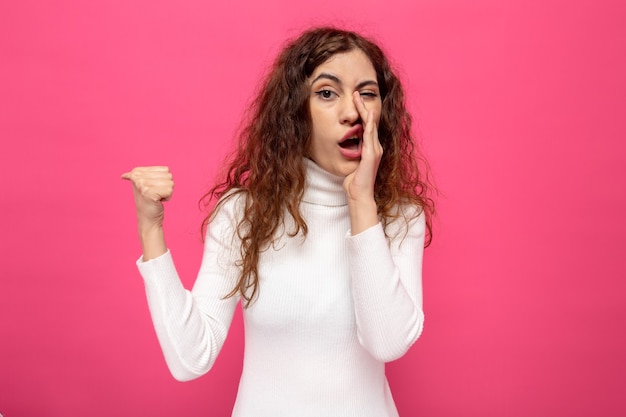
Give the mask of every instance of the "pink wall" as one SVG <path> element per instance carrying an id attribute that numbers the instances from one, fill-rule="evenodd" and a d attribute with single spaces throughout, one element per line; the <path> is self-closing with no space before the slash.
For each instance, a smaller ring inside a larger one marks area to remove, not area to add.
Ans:
<path id="1" fill-rule="evenodd" d="M 387 367 L 401 415 L 437 417 L 626 415 L 623 391 L 626 384 L 626 266 L 626 192 L 624 167 L 626 128 L 626 11 L 621 1 L 456 0 L 379 2 L 371 0 L 300 2 L 277 0 L 214 4 L 210 1 L 17 1 L 0 3 L 0 234 L 0 412 L 7 416 L 227 416 L 233 402 L 241 363 L 242 337 L 239 317 L 215 369 L 201 380 L 183 384 L 174 381 L 168 373 L 151 326 L 140 279 L 133 263 L 139 254 L 130 188 L 118 175 L 136 164 L 169 164 L 177 178 L 175 198 L 168 206 L 168 241 L 188 286 L 192 284 L 200 259 L 198 196 L 206 189 L 258 79 L 283 39 L 309 25 L 335 21 L 378 37 L 401 68 L 417 123 L 442 193 L 434 243 L 426 252 L 425 288 L 426 330 L 407 356 Z"/>

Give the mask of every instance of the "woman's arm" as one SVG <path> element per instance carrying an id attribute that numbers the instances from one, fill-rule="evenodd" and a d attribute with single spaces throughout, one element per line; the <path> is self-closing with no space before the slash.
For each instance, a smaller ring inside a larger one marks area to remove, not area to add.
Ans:
<path id="1" fill-rule="evenodd" d="M 349 208 L 352 234 L 357 234 L 375 225 L 379 222 L 377 211 L 377 206 L 374 196 L 374 186 L 378 169 L 383 152 L 382 146 L 378 138 L 376 120 L 380 117 L 371 110 L 366 109 L 363 99 L 356 91 L 353 95 L 354 103 L 361 119 L 364 123 L 361 157 L 358 168 L 346 177 L 343 185 L 346 192 Z"/>
<path id="2" fill-rule="evenodd" d="M 347 246 L 350 265 L 351 283 L 359 342 L 374 356 L 385 363 L 402 357 L 422 332 L 424 317 L 422 306 L 422 261 L 425 227 L 424 214 L 409 221 L 406 231 L 402 216 L 386 228 L 393 238 L 388 240 L 380 223 L 361 233 L 347 237 Z"/>
<path id="3" fill-rule="evenodd" d="M 171 197 L 173 189 L 172 175 L 166 167 L 134 168 L 121 177 L 132 182 L 137 214 L 139 234 L 144 254 L 136 263 L 144 280 L 149 308 L 159 342 L 169 369 L 176 380 L 185 381 L 199 377 L 211 368 L 225 340 L 237 302 L 236 296 L 226 300 L 222 299 L 234 286 L 228 276 L 233 274 L 229 257 L 229 245 L 232 234 L 229 221 L 224 215 L 216 217 L 209 227 L 201 269 L 192 293 L 185 289 L 178 275 L 171 255 L 166 246 L 163 231 L 164 208 L 162 203 Z"/>
<path id="4" fill-rule="evenodd" d="M 173 178 L 168 167 L 160 166 L 152 167 L 138 167 L 122 175 L 122 179 L 131 181 L 137 214 L 138 230 L 143 252 L 143 261 L 150 260 L 162 255 L 167 251 L 163 230 L 164 209 L 163 202 L 171 198 L 174 186 Z"/>
<path id="5" fill-rule="evenodd" d="M 378 218 L 374 190 L 377 173 L 383 152 L 378 136 L 377 125 L 378 115 L 371 109 L 367 109 L 361 96 L 356 92 L 353 96 L 354 103 L 364 125 L 361 159 L 358 168 L 343 181 L 348 200 L 352 236 L 348 238 L 347 244 L 350 262 L 350 270 L 358 337 L 361 344 L 377 359 L 387 362 L 401 357 L 421 334 L 423 323 L 421 275 L 424 240 L 424 215 L 416 216 L 417 207 L 399 207 L 398 210 L 412 210 L 406 214 L 411 221 L 407 224 L 406 234 L 397 226 L 405 224 L 401 215 L 387 230 L 393 238 L 389 243 Z"/>

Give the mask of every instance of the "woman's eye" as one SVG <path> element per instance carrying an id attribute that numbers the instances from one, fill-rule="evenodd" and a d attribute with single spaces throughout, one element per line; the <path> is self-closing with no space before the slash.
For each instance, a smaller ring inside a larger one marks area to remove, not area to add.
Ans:
<path id="1" fill-rule="evenodd" d="M 365 91 L 360 93 L 361 96 L 370 97 L 374 97 L 374 98 L 378 96 L 378 94 L 374 92 L 369 91 Z"/>
<path id="2" fill-rule="evenodd" d="M 320 98 L 325 99 L 327 100 L 333 98 L 336 94 L 332 91 L 327 89 L 323 89 L 318 91 L 314 94 L 317 94 Z"/>

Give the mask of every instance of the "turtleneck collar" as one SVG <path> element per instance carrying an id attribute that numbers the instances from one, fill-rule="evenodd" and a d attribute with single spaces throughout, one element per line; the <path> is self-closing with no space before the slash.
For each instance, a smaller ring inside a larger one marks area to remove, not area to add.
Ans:
<path id="1" fill-rule="evenodd" d="M 343 186 L 344 178 L 332 174 L 324 170 L 314 162 L 308 158 L 303 158 L 306 175 L 306 182 L 302 201 L 311 204 L 335 207 L 347 205 L 347 198 Z"/>

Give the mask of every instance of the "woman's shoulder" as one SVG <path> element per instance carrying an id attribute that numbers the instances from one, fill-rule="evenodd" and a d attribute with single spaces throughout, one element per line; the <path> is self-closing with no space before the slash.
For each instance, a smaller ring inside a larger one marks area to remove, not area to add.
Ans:
<path id="1" fill-rule="evenodd" d="M 426 214 L 424 208 L 417 204 L 410 202 L 398 204 L 391 208 L 386 220 L 385 231 L 386 235 L 392 238 L 400 236 L 401 237 L 407 234 L 423 234 L 424 232 L 426 220 Z"/>
<path id="2" fill-rule="evenodd" d="M 240 219 L 244 212 L 247 202 L 247 193 L 245 189 L 236 188 L 229 190 L 222 195 L 217 202 L 212 210 L 211 217 L 213 219 L 221 217 Z"/>
<path id="3" fill-rule="evenodd" d="M 414 221 L 425 216 L 424 209 L 422 206 L 413 202 L 401 202 L 394 205 L 389 211 L 388 218 L 397 218 L 406 220 L 407 222 Z"/>
<path id="4" fill-rule="evenodd" d="M 206 239 L 232 243 L 231 240 L 236 238 L 240 224 L 245 212 L 246 200 L 246 192 L 236 189 L 227 191 L 224 195 L 223 194 L 211 209 L 209 214 L 204 224 L 205 229 Z"/>

